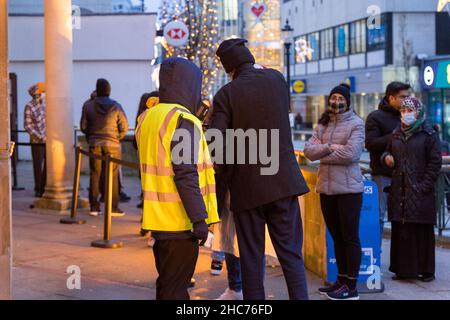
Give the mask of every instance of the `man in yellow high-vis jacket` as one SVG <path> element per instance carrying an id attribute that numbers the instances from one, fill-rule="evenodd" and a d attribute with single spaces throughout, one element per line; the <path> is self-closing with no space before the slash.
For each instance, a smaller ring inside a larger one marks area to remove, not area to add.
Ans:
<path id="1" fill-rule="evenodd" d="M 156 239 L 153 249 L 156 265 L 159 275 L 156 285 L 156 300 L 189 300 L 188 288 L 193 275 L 199 252 L 199 245 L 203 245 L 208 235 L 208 225 L 219 222 L 215 189 L 214 171 L 201 123 L 194 115 L 201 102 L 201 86 L 202 78 L 200 69 L 188 60 L 180 58 L 169 58 L 162 63 L 160 73 L 159 104 L 143 113 L 139 119 L 136 132 L 141 170 L 143 197 L 144 203 L 142 229 L 152 231 L 152 236 Z"/>

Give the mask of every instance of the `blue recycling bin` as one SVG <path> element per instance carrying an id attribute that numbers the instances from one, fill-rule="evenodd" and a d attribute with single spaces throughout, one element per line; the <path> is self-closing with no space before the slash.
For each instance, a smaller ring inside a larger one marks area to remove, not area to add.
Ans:
<path id="1" fill-rule="evenodd" d="M 358 281 L 358 290 L 362 293 L 376 293 L 384 291 L 384 287 L 381 281 L 381 240 L 379 214 L 378 191 L 377 185 L 372 181 L 365 180 L 364 185 L 364 192 L 359 231 L 362 249 L 362 256 L 359 276 Z M 327 249 L 327 282 L 332 283 L 336 281 L 338 272 L 334 250 L 334 246 L 332 238 L 327 229 L 326 237 Z"/>

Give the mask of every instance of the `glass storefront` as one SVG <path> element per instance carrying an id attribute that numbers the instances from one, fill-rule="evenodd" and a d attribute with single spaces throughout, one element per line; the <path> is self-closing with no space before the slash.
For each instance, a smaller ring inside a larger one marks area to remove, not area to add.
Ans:
<path id="1" fill-rule="evenodd" d="M 427 105 L 427 116 L 430 121 L 439 127 L 441 134 L 441 138 L 450 143 L 450 60 L 446 57 L 443 59 L 433 59 L 425 61 L 422 68 L 421 77 L 422 85 L 426 94 L 424 101 Z"/>
<path id="2" fill-rule="evenodd" d="M 325 111 L 328 97 L 326 96 L 307 96 L 306 99 L 306 107 L 302 111 L 302 115 L 304 119 L 304 129 L 312 129 L 318 122 L 323 112 Z M 379 104 L 385 93 L 372 93 L 370 94 L 352 94 L 352 106 L 354 110 L 359 116 L 365 120 L 369 114 L 373 111 L 378 109 Z"/>
<path id="3" fill-rule="evenodd" d="M 441 138 L 446 141 L 450 143 L 450 89 L 434 89 L 428 91 L 427 114 L 428 119 L 434 124 L 438 125 L 441 133 L 442 134 Z"/>

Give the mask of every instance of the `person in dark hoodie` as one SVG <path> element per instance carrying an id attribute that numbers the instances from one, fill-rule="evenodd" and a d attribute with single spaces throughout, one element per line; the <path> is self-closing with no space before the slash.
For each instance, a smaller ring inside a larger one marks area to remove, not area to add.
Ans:
<path id="1" fill-rule="evenodd" d="M 128 122 L 125 113 L 120 104 L 109 97 L 111 92 L 111 87 L 108 81 L 104 79 L 98 79 L 96 85 L 96 92 L 97 96 L 93 99 L 87 101 L 83 107 L 82 115 L 80 123 L 81 130 L 86 136 L 89 146 L 90 152 L 95 154 L 104 156 L 109 154 L 112 157 L 120 159 L 121 155 L 120 141 L 124 138 L 128 130 Z M 100 191 L 100 180 L 102 165 L 102 161 L 90 158 L 90 185 L 89 190 L 90 212 L 91 216 L 98 216 L 100 213 L 99 195 Z M 117 164 L 113 164 L 113 178 L 112 211 L 112 216 L 122 216 L 124 213 L 118 208 L 119 200 L 119 169 Z"/>
<path id="2" fill-rule="evenodd" d="M 378 110 L 374 111 L 367 116 L 365 134 L 365 145 L 370 154 L 370 166 L 372 170 L 372 180 L 376 183 L 378 188 L 379 202 L 380 230 L 382 239 L 387 208 L 387 194 L 383 190 L 391 184 L 392 169 L 381 164 L 381 155 L 385 152 L 393 132 L 400 124 L 401 115 L 399 110 L 404 99 L 410 96 L 410 85 L 399 82 L 392 82 L 387 86 L 385 96 L 380 103 Z"/>
<path id="3" fill-rule="evenodd" d="M 159 275 L 156 282 L 156 300 L 189 300 L 188 288 L 195 269 L 200 247 L 206 242 L 208 235 L 208 224 L 219 222 L 216 197 L 214 172 L 201 122 L 195 115 L 201 103 L 201 89 L 202 77 L 200 69 L 188 60 L 180 58 L 168 58 L 161 65 L 160 74 L 159 103 L 144 113 L 139 119 L 136 130 L 144 204 L 142 229 L 151 231 L 155 241 L 153 248 L 156 267 Z"/>
<path id="4" fill-rule="evenodd" d="M 223 42 L 219 47 L 217 53 L 227 73 L 232 77 L 232 81 L 219 90 L 214 99 L 210 128 L 225 135 L 228 128 L 241 131 L 258 130 L 262 134 L 270 132 L 270 137 L 275 132 L 279 133 L 277 142 L 269 138 L 265 142 L 259 141 L 260 149 L 268 150 L 273 157 L 278 157 L 278 169 L 271 172 L 263 172 L 269 166 L 258 159 L 256 164 L 238 164 L 237 158 L 241 156 L 235 153 L 233 164 L 216 164 L 221 177 L 228 181 L 231 198 L 231 206 L 234 216 L 241 261 L 243 296 L 244 300 L 265 300 L 264 279 L 264 267 L 265 231 L 267 226 L 276 253 L 282 267 L 288 289 L 290 299 L 308 299 L 307 287 L 302 252 L 302 224 L 298 196 L 309 192 L 295 157 L 290 128 L 289 115 L 290 106 L 288 86 L 282 74 L 276 70 L 263 68 L 256 65 L 254 57 L 245 45 L 247 41 L 243 39 L 231 39 Z M 247 159 L 252 146 L 247 143 L 236 147 L 240 151 L 245 152 Z M 279 146 L 278 152 L 274 153 L 273 146 Z"/>

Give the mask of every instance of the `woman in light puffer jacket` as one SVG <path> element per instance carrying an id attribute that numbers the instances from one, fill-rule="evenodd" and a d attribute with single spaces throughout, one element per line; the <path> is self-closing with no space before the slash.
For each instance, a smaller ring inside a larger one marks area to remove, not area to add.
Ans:
<path id="1" fill-rule="evenodd" d="M 333 89 L 329 95 L 328 110 L 322 115 L 318 125 L 315 129 L 312 137 L 306 144 L 304 152 L 306 157 L 312 161 L 320 160 L 316 192 L 320 193 L 321 206 L 325 222 L 334 242 L 335 253 L 338 269 L 338 280 L 331 286 L 319 289 L 320 293 L 333 300 L 358 300 L 359 296 L 356 287 L 361 261 L 361 246 L 359 236 L 359 225 L 364 187 L 362 174 L 359 166 L 359 162 L 363 149 L 365 137 L 364 122 L 350 107 L 351 103 L 349 85 L 341 84 Z"/>

